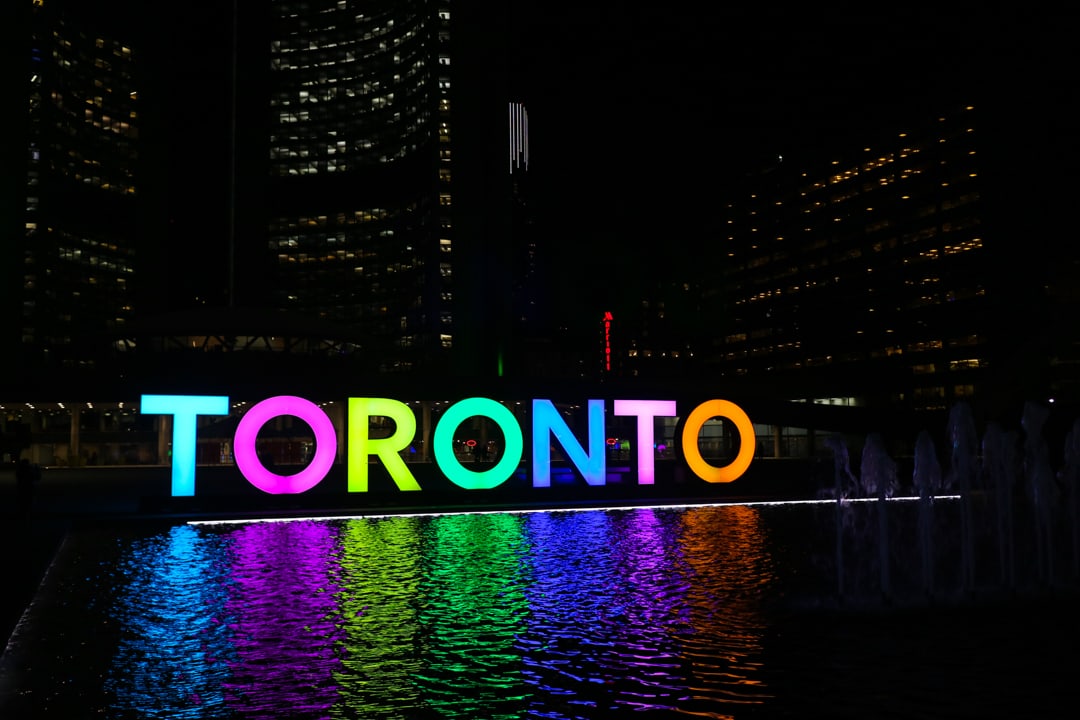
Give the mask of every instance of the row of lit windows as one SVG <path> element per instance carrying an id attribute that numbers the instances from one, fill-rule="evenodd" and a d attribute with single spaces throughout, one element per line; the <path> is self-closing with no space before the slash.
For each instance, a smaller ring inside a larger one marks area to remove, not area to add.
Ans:
<path id="1" fill-rule="evenodd" d="M 362 245 L 376 238 L 390 238 L 394 236 L 394 229 L 384 229 L 378 232 L 367 232 L 358 234 L 341 232 L 337 233 L 310 233 L 302 235 L 272 236 L 269 241 L 269 246 L 271 250 L 278 249 L 285 250 L 302 246 L 306 248 L 340 245 Z M 365 251 L 358 248 L 354 250 L 364 256 Z"/>
<path id="2" fill-rule="evenodd" d="M 132 74 L 126 68 L 122 67 L 118 70 L 114 70 L 109 62 L 103 59 L 99 58 L 93 61 L 94 70 L 98 72 L 102 71 L 109 72 L 115 77 L 122 80 L 129 81 L 132 79 Z M 57 66 L 69 71 L 77 71 L 82 69 L 82 63 L 78 60 L 73 60 L 67 57 L 62 57 L 57 54 L 54 58 Z"/>
<path id="3" fill-rule="evenodd" d="M 915 309 L 933 304 L 933 306 L 976 298 L 985 296 L 986 292 L 985 288 L 979 287 L 972 287 L 960 289 L 952 290 L 938 294 L 930 295 L 925 295 L 909 300 L 906 306 L 907 309 Z"/>
<path id="4" fill-rule="evenodd" d="M 369 66 L 376 60 L 388 61 L 394 65 L 402 65 L 404 57 L 412 60 L 416 55 L 415 50 L 406 56 L 396 50 L 416 36 L 415 30 L 410 30 L 401 35 L 376 43 L 365 42 L 362 36 L 351 36 L 344 34 L 311 33 L 303 30 L 291 39 L 271 41 L 271 68 L 277 70 L 299 70 L 317 67 L 331 67 L 339 64 L 358 63 Z M 418 63 L 423 67 L 423 58 Z"/>
<path id="5" fill-rule="evenodd" d="M 116 41 L 99 38 L 94 39 L 92 49 L 88 37 L 80 31 L 75 32 L 79 40 L 74 42 L 60 30 L 67 31 L 60 20 L 61 29 L 52 30 L 52 39 L 55 45 L 52 55 L 58 66 L 68 70 L 84 68 L 91 66 L 97 71 L 105 71 L 110 73 L 116 78 L 129 80 L 133 77 L 130 69 L 133 65 L 133 52 L 131 48 Z M 100 72 L 95 72 L 94 75 L 100 75 Z"/>
<path id="6" fill-rule="evenodd" d="M 929 295 L 925 294 L 909 297 L 903 306 L 908 309 L 920 308 L 928 304 L 938 304 L 986 296 L 986 288 L 977 287 L 957 288 Z M 734 301 L 735 307 L 740 307 L 748 303 L 753 303 L 797 294 L 802 290 L 829 285 L 828 281 L 818 281 L 808 280 L 799 284 L 789 285 L 785 288 L 770 288 L 750 296 L 739 298 Z M 908 280 L 903 283 L 908 286 L 916 286 L 939 282 L 939 279 L 923 279 L 918 281 Z M 839 277 L 833 277 L 832 282 L 836 284 L 840 281 Z M 793 275 L 798 274 L 794 271 L 786 274 Z"/>
<path id="7" fill-rule="evenodd" d="M 342 147 L 340 140 L 330 144 L 323 142 L 311 142 L 308 146 L 293 144 L 272 146 L 271 153 L 275 172 L 280 175 L 313 173 L 322 170 L 329 172 L 340 172 L 350 168 L 350 164 L 360 166 L 373 162 L 386 163 L 415 152 L 423 145 L 427 136 L 424 131 L 427 118 L 421 115 L 412 122 L 397 129 L 397 132 L 358 139 Z M 313 128 L 308 137 L 319 137 L 318 128 Z M 306 137 L 294 135 L 301 143 Z"/>
<path id="8" fill-rule="evenodd" d="M 342 102 L 324 110 L 312 110 L 280 111 L 275 116 L 278 125 L 286 125 L 298 123 L 324 123 L 328 129 L 327 135 L 342 130 L 349 129 L 354 126 L 341 120 L 347 116 L 354 116 L 353 121 L 361 120 L 361 126 L 371 129 L 397 125 L 397 133 L 402 133 L 402 126 L 408 132 L 420 126 L 430 115 L 417 104 L 392 114 L 382 113 L 378 116 L 382 119 L 377 124 L 372 121 L 363 122 L 366 108 L 365 104 L 353 102 Z M 401 125 L 403 120 L 412 120 L 410 124 Z M 384 128 L 382 134 L 387 135 L 391 134 Z"/>
<path id="9" fill-rule="evenodd" d="M 323 123 L 329 128 L 328 135 L 336 131 L 351 129 L 357 121 L 363 126 L 372 128 L 401 123 L 404 119 L 429 118 L 430 114 L 427 109 L 430 86 L 426 77 L 419 77 L 410 85 L 399 83 L 391 90 L 381 91 L 373 96 L 343 82 L 337 85 L 316 87 L 315 93 L 307 89 L 284 91 L 271 98 L 271 108 L 289 108 L 278 112 L 273 116 L 277 125 L 301 123 Z M 440 110 L 449 111 L 449 100 L 444 98 L 440 100 Z M 323 98 L 317 102 L 310 98 Z M 300 87 L 311 84 L 305 81 Z M 293 109 L 293 105 L 303 105 Z"/>
<path id="10" fill-rule="evenodd" d="M 298 158 L 294 159 L 290 158 L 276 163 L 274 170 L 277 175 L 311 175 L 321 173 L 346 172 L 365 165 L 364 159 L 355 164 L 345 159 L 305 160 Z M 372 156 L 371 160 L 375 160 L 381 163 L 386 163 L 406 157 L 419 149 L 419 144 L 414 143 L 400 146 L 396 151 L 388 153 L 384 152 L 376 157 Z"/>
<path id="11" fill-rule="evenodd" d="M 352 30 L 348 32 L 326 32 L 336 30 L 336 27 L 320 28 L 324 32 L 300 34 L 271 42 L 271 53 L 276 55 L 323 49 L 338 50 L 368 43 L 379 38 L 386 38 L 378 46 L 380 51 L 385 51 L 392 47 L 396 47 L 417 35 L 415 29 L 407 29 L 404 33 L 389 37 L 394 30 L 394 22 L 392 18 L 383 26 L 375 26 L 365 25 L 363 16 L 358 14 L 355 18 L 357 25 L 363 26 L 363 30 Z"/>
<path id="12" fill-rule="evenodd" d="M 88 105 L 104 112 L 107 108 L 113 114 L 126 114 L 129 119 L 137 118 L 137 111 L 132 107 L 138 95 L 133 91 L 125 95 L 114 95 L 111 88 L 104 88 L 106 95 L 91 95 L 81 99 L 75 96 L 73 106 L 69 106 L 65 99 L 65 95 L 57 90 L 52 90 L 49 96 L 52 103 L 57 109 L 69 111 L 77 116 L 77 107 Z M 95 86 L 102 88 L 102 83 L 100 79 L 95 79 Z M 40 85 L 40 79 L 35 79 L 35 84 Z"/>
<path id="13" fill-rule="evenodd" d="M 940 227 L 934 226 L 923 228 L 916 232 L 903 235 L 899 239 L 895 236 L 876 241 L 868 248 L 876 253 L 895 249 L 899 244 L 906 245 L 920 243 L 943 234 L 960 232 L 980 225 L 981 221 L 977 217 L 971 216 L 954 221 L 942 223 Z M 825 248 L 838 238 L 822 237 L 805 247 L 804 257 L 797 267 L 791 267 L 772 277 L 779 278 L 798 273 L 803 273 L 834 264 L 840 264 L 862 258 L 866 254 L 859 246 L 836 251 L 832 255 L 810 259 L 809 252 Z M 975 237 L 920 251 L 916 254 L 901 258 L 902 264 L 910 264 L 922 260 L 932 260 L 944 256 L 958 254 L 983 248 L 982 238 Z M 729 266 L 725 274 L 739 274 L 748 270 L 780 262 L 788 258 L 788 252 L 776 252 L 753 257 L 740 264 Z M 735 252 L 729 252 L 727 257 L 735 257 Z M 756 245 L 750 249 L 757 249 Z"/>
<path id="14" fill-rule="evenodd" d="M 913 388 L 913 394 L 916 400 L 916 404 L 921 407 L 945 407 L 934 403 L 945 399 L 946 386 L 931 386 Z M 848 356 L 844 358 L 836 358 L 830 356 L 807 359 L 803 362 L 781 362 L 776 365 L 781 369 L 788 370 L 796 370 L 805 367 L 818 367 L 832 364 L 834 360 L 849 361 L 857 361 L 862 359 L 856 356 Z M 975 393 L 975 384 L 966 383 L 952 386 L 953 397 L 973 397 Z M 746 353 L 730 353 L 724 358 L 731 361 L 746 359 Z M 735 369 L 736 375 L 745 375 L 749 374 L 749 368 L 740 367 Z M 901 402 L 904 398 L 904 393 L 899 393 L 893 398 Z M 925 405 L 929 401 L 931 405 Z"/>
<path id="15" fill-rule="evenodd" d="M 325 71 L 317 74 L 310 73 L 289 77 L 296 80 L 289 91 L 280 91 L 271 96 L 270 107 L 289 106 L 294 100 L 305 103 L 313 100 L 314 105 L 344 98 L 372 100 L 371 95 L 382 98 L 383 104 L 388 104 L 396 99 L 395 93 L 403 93 L 407 96 L 411 92 L 416 92 L 426 87 L 429 76 L 425 74 L 419 77 L 413 84 L 406 86 L 401 82 L 401 76 L 396 74 L 389 78 L 372 77 L 370 73 L 355 76 L 338 74 L 328 75 Z"/>
<path id="16" fill-rule="evenodd" d="M 382 221 L 394 218 L 394 213 L 384 208 L 367 208 L 349 213 L 342 212 L 332 216 L 323 215 L 313 216 L 302 216 L 295 218 L 278 218 L 272 222 L 270 227 L 272 231 L 285 231 L 308 228 L 321 228 L 337 226 L 344 226 Z"/>
<path id="17" fill-rule="evenodd" d="M 80 236 L 76 236 L 64 231 L 60 230 L 56 232 L 62 241 L 71 243 L 76 242 L 84 246 L 91 248 L 95 251 L 119 252 L 125 254 L 131 255 L 132 251 L 127 248 L 123 248 L 111 240 L 98 240 Z M 48 229 L 52 232 L 52 227 Z"/>
<path id="18" fill-rule="evenodd" d="M 978 193 L 970 193 L 954 200 L 924 205 L 912 213 L 910 217 L 923 218 L 964 205 L 978 199 Z M 957 230 L 979 224 L 979 219 L 974 215 L 967 218 L 944 222 L 942 226 L 943 231 Z M 853 212 L 840 216 L 834 216 L 820 228 L 833 232 L 829 227 L 829 224 L 841 223 L 847 220 L 854 222 L 864 222 L 863 212 Z M 889 227 L 892 223 L 891 218 L 881 218 L 862 227 L 865 232 L 874 232 Z M 835 236 L 827 235 L 821 237 L 812 244 L 805 247 L 816 249 L 836 240 Z M 753 226 L 745 229 L 751 233 L 758 233 L 760 228 Z M 803 233 L 811 233 L 816 231 L 811 227 L 802 227 Z M 801 212 L 809 213 L 822 207 L 806 208 Z M 778 242 L 785 240 L 784 235 L 779 235 L 774 238 Z M 873 212 L 875 207 L 865 207 L 865 213 Z M 764 237 L 758 237 L 754 242 L 765 242 Z M 734 220 L 726 220 L 728 225 L 734 225 Z M 734 235 L 727 235 L 729 241 L 735 239 Z M 757 249 L 757 245 L 753 244 L 750 249 Z M 900 199 L 909 200 L 909 195 Z M 734 232 L 734 228 L 729 228 L 728 232 Z"/>
<path id="19" fill-rule="evenodd" d="M 332 68 L 357 64 L 367 69 L 378 64 L 389 67 L 385 61 L 390 60 L 394 65 L 403 65 L 401 53 L 390 54 L 388 43 L 383 42 L 369 48 L 361 48 L 361 52 L 350 50 L 343 50 L 337 46 L 329 47 L 332 43 L 322 46 L 314 44 L 288 55 L 274 55 L 271 59 L 271 69 L 277 71 L 291 71 Z M 422 59 L 416 67 L 425 67 Z"/>
<path id="20" fill-rule="evenodd" d="M 64 103 L 61 93 L 52 92 L 51 99 L 54 107 L 68 117 L 72 123 L 65 128 L 69 134 L 75 134 L 75 127 L 82 123 L 101 130 L 113 133 L 127 139 L 133 140 L 138 138 L 137 125 L 127 121 L 136 119 L 137 113 L 127 105 L 110 110 L 111 115 L 97 109 L 96 105 L 89 103 L 92 107 L 84 107 L 80 104 L 73 105 Z M 125 140 L 109 139 L 107 146 L 113 153 L 128 156 L 134 156 L 135 152 L 133 145 Z M 121 113 L 117 117 L 116 112 Z"/>
<path id="21" fill-rule="evenodd" d="M 313 112 L 318 112 L 320 106 L 329 103 L 342 103 L 349 100 L 355 100 L 349 107 L 350 112 L 364 113 L 369 110 L 384 109 L 402 97 L 419 94 L 421 90 L 430 85 L 431 75 L 419 72 L 419 67 L 415 67 L 404 75 L 396 74 L 380 79 L 369 72 L 362 75 L 342 74 L 354 68 L 343 67 L 332 76 L 323 72 L 316 76 L 310 74 L 303 76 L 288 89 L 275 93 L 271 98 L 270 104 L 272 108 L 300 105 L 314 107 Z"/>
<path id="22" fill-rule="evenodd" d="M 123 302 L 129 290 L 125 278 L 112 275 L 99 278 L 96 274 L 79 277 L 80 289 L 63 291 L 65 297 L 69 297 L 69 302 L 64 306 L 70 309 L 77 308 L 83 318 L 95 312 L 99 316 L 112 312 L 131 312 L 131 306 Z M 36 295 L 23 298 L 23 317 L 31 317 L 39 306 L 48 306 L 47 315 L 49 320 L 55 319 L 64 322 L 71 322 L 73 316 L 68 312 L 62 312 L 57 309 L 57 292 L 51 289 L 43 290 L 46 283 L 39 283 L 36 275 L 29 273 L 23 276 L 23 288 L 29 291 L 44 290 Z M 87 303 L 83 292 L 93 300 Z M 108 307 L 102 303 L 106 300 L 111 301 Z M 102 266 L 95 266 L 99 271 Z"/>
<path id="23" fill-rule="evenodd" d="M 863 183 L 861 188 L 855 187 L 842 194 L 834 194 L 829 197 L 828 202 L 833 203 L 839 203 L 866 193 L 871 193 L 881 188 L 902 180 L 907 180 L 924 174 L 926 168 L 914 167 L 906 167 L 897 174 L 889 174 L 878 177 L 875 181 Z M 975 178 L 977 174 L 969 169 L 953 168 L 953 180 L 965 178 Z M 803 212 L 808 213 L 815 209 L 819 209 L 825 207 L 827 201 L 817 200 L 810 205 L 804 207 Z M 950 181 L 942 181 L 941 187 L 950 187 Z M 824 183 L 819 183 L 814 187 L 824 187 Z M 802 191 L 801 196 L 805 197 L 808 191 Z M 946 165 L 945 161 L 941 160 L 939 165 Z M 905 194 L 901 199 L 910 199 Z M 975 151 L 971 151 L 968 155 L 973 155 Z"/>
<path id="24" fill-rule="evenodd" d="M 949 372 L 953 372 L 983 368 L 981 369 L 985 369 L 991 366 L 986 359 L 980 358 L 964 358 L 962 359 L 951 360 L 946 364 L 935 364 L 933 363 L 912 365 L 912 371 L 916 374 L 932 374 L 944 371 L 947 368 Z"/>
<path id="25" fill-rule="evenodd" d="M 132 139 L 136 139 L 138 135 L 136 127 L 132 125 L 125 120 L 121 120 L 104 114 L 99 115 L 88 109 L 85 111 L 85 120 L 94 127 L 102 130 L 124 136 Z"/>
<path id="26" fill-rule="evenodd" d="M 84 253 L 80 248 L 60 247 L 58 251 L 58 257 L 62 260 L 98 268 L 102 270 L 128 274 L 133 274 L 134 270 L 130 265 L 112 258 L 90 253 Z"/>
<path id="27" fill-rule="evenodd" d="M 816 200 L 802 207 L 802 214 L 809 214 L 825 208 L 830 204 L 841 204 L 856 198 L 872 195 L 866 199 L 871 202 L 876 198 L 881 202 L 881 196 L 873 195 L 876 191 L 898 182 L 917 177 L 923 174 L 925 170 L 918 168 L 906 168 L 898 174 L 883 175 L 874 182 L 866 182 L 861 186 L 848 188 L 845 192 L 832 194 L 825 200 Z M 954 180 L 964 177 L 976 177 L 975 173 L 958 170 L 954 174 Z M 910 199 L 909 195 L 903 195 L 898 199 L 905 200 Z M 949 181 L 944 181 L 941 186 L 946 187 L 950 185 Z M 806 195 L 805 191 L 802 195 Z"/>
<path id="28" fill-rule="evenodd" d="M 936 260 L 945 256 L 954 255 L 980 249 L 984 246 L 981 238 L 971 238 L 971 239 L 952 244 L 948 244 L 938 248 L 931 248 L 921 251 L 916 255 L 903 258 L 903 264 L 909 264 L 922 260 Z"/>
<path id="29" fill-rule="evenodd" d="M 380 68 L 351 62 L 345 63 L 339 61 L 315 68 L 286 67 L 274 68 L 285 72 L 279 72 L 277 76 L 290 79 L 293 88 L 308 88 L 310 92 L 315 92 L 314 98 L 331 99 L 317 94 L 332 91 L 332 96 L 365 97 L 391 88 L 396 84 L 400 84 L 401 74 L 387 69 L 380 73 Z M 272 97 L 271 105 L 276 106 L 288 100 L 300 99 L 295 95 L 284 94 L 279 92 Z M 429 73 L 425 72 L 418 76 L 425 78 L 430 77 Z M 411 72 L 409 77 L 417 76 L 417 72 Z"/>
<path id="30" fill-rule="evenodd" d="M 986 296 L 986 290 L 982 286 L 956 289 L 930 294 L 922 294 L 911 297 L 903 304 L 906 309 L 914 309 L 928 305 L 937 305 Z M 749 296 L 737 298 L 734 302 L 735 307 L 766 301 L 786 295 L 790 296 L 806 289 L 825 286 L 827 282 L 806 281 L 800 285 L 790 285 L 786 289 L 778 288 L 764 290 Z M 838 282 L 841 278 L 835 277 L 832 282 Z M 912 281 L 906 281 L 905 284 L 912 284 Z M 873 312 L 873 307 L 868 309 Z"/>
<path id="31" fill-rule="evenodd" d="M 380 90 L 378 82 L 365 82 L 359 87 L 349 84 L 335 82 L 336 78 L 330 81 L 333 84 L 317 84 L 311 81 L 303 83 L 298 91 L 281 92 L 271 98 L 271 108 L 288 107 L 294 104 L 305 105 L 317 105 L 327 103 L 335 103 L 344 104 L 345 100 L 362 99 L 363 102 L 357 102 L 350 105 L 350 109 L 363 114 L 368 106 L 373 110 L 384 109 L 394 103 L 396 96 L 394 91 L 372 95 Z M 314 90 L 306 89 L 308 85 L 314 86 Z"/>
<path id="32" fill-rule="evenodd" d="M 309 158 L 313 154 L 317 156 L 321 154 L 319 150 L 324 150 L 326 155 L 345 154 L 351 150 L 370 150 L 375 147 L 375 142 L 369 138 L 353 139 L 352 141 L 334 140 L 332 144 L 327 142 L 317 143 L 311 142 L 311 138 L 307 136 L 289 135 L 280 138 L 289 144 L 271 146 L 270 153 L 272 159 L 300 158 Z M 327 133 L 331 138 L 337 137 L 337 131 L 332 130 Z M 275 141 L 281 136 L 272 136 L 271 141 Z M 307 145 L 301 145 L 302 141 L 312 143 Z"/>
<path id="33" fill-rule="evenodd" d="M 894 154 L 890 153 L 872 160 L 864 162 L 841 172 L 834 173 L 826 180 L 812 183 L 807 189 L 822 189 L 830 185 L 850 180 L 856 177 L 861 173 L 870 172 L 894 162 L 895 158 Z M 944 143 L 953 138 L 972 133 L 974 129 L 969 127 L 955 129 L 947 135 L 936 138 L 938 144 Z M 920 152 L 920 148 L 916 146 L 905 148 L 897 154 L 899 158 L 906 158 Z M 906 138 L 908 133 L 900 133 L 899 138 Z M 866 147 L 863 152 L 870 152 L 872 148 Z M 832 165 L 838 165 L 840 161 L 834 160 Z M 965 110 L 970 111 L 974 107 L 968 106 Z M 938 120 L 943 123 L 946 118 L 942 117 Z M 804 177 L 808 174 L 803 172 Z M 805 195 L 806 191 L 801 193 Z"/>
<path id="34" fill-rule="evenodd" d="M 355 262 L 358 258 L 357 253 L 341 250 L 316 256 L 302 251 L 290 254 L 281 253 L 277 255 L 278 265 L 299 264 L 303 265 L 310 264 L 325 266 L 348 262 Z M 389 263 L 374 270 L 369 266 L 358 265 L 352 266 L 352 272 L 358 275 L 373 274 L 383 275 L 404 272 L 410 272 L 423 267 L 425 263 L 421 258 L 415 257 L 402 262 Z M 441 264 L 440 269 L 445 277 L 450 275 L 449 264 Z"/>
<path id="35" fill-rule="evenodd" d="M 853 179 L 861 174 L 869 173 L 892 164 L 898 158 L 905 159 L 920 152 L 920 147 L 908 147 L 896 153 L 891 153 L 865 162 L 857 166 L 831 176 L 825 181 L 819 181 L 810 185 L 808 189 L 822 189 L 828 186 L 847 181 Z M 901 171 L 902 180 L 908 173 L 917 174 L 922 171 L 917 168 L 911 168 Z M 873 183 L 865 183 L 864 190 L 873 187 Z M 805 196 L 808 190 L 804 190 L 801 195 Z M 885 176 L 891 178 L 887 182 L 892 182 L 893 176 Z M 885 178 L 880 178 L 878 182 L 882 183 Z M 840 161 L 833 161 L 834 166 Z M 869 152 L 870 147 L 863 150 Z M 807 173 L 803 173 L 804 178 Z"/>
<path id="36" fill-rule="evenodd" d="M 79 172 L 75 172 L 70 176 L 76 181 L 86 185 L 124 194 L 135 194 L 136 188 L 132 185 L 124 183 L 117 183 L 106 178 L 96 175 L 84 175 Z"/>

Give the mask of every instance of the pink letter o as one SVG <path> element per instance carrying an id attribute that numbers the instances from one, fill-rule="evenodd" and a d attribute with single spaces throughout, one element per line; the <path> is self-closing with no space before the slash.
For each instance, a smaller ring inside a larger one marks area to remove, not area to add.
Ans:
<path id="1" fill-rule="evenodd" d="M 252 485 L 270 494 L 295 494 L 304 492 L 315 486 L 326 476 L 333 464 L 336 454 L 336 433 L 330 418 L 313 403 L 303 398 L 292 396 L 276 396 L 259 402 L 247 411 L 239 422 L 234 438 L 234 455 L 236 463 L 242 474 Z M 293 475 L 279 475 L 266 469 L 258 458 L 256 451 L 257 434 L 268 420 L 281 415 L 292 415 L 305 421 L 313 430 L 315 438 L 315 454 L 306 468 Z"/>

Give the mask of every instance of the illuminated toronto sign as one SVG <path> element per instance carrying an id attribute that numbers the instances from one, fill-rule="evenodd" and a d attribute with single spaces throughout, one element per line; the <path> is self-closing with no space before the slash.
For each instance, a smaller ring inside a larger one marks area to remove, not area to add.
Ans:
<path id="1" fill-rule="evenodd" d="M 301 494 L 324 480 L 336 461 L 338 433 L 330 417 L 316 404 L 302 397 L 283 395 L 259 401 L 242 415 L 233 437 L 233 454 L 237 467 L 248 482 L 269 494 Z M 504 404 L 490 398 L 472 397 L 454 403 L 440 417 L 434 429 L 432 444 L 435 465 L 448 480 L 465 490 L 487 490 L 501 485 L 520 467 L 525 451 L 525 435 L 517 418 Z M 348 399 L 346 440 L 348 493 L 368 492 L 372 455 L 380 461 L 400 491 L 418 491 L 422 488 L 400 454 L 414 442 L 417 426 L 414 411 L 402 401 L 387 398 L 353 397 Z M 755 453 L 755 431 L 746 413 L 732 401 L 714 399 L 699 404 L 686 416 L 680 440 L 681 458 L 695 475 L 710 484 L 735 481 L 747 470 Z M 550 487 L 552 472 L 552 439 L 558 442 L 566 457 L 590 486 L 606 484 L 605 400 L 589 399 L 586 404 L 587 422 L 583 445 L 550 399 L 531 400 L 531 476 L 533 488 Z M 194 496 L 198 416 L 229 415 L 228 396 L 142 395 L 140 413 L 172 416 L 172 496 Z M 310 427 L 315 439 L 315 454 L 304 468 L 293 475 L 280 475 L 266 468 L 256 453 L 257 436 L 266 423 L 279 416 L 296 416 Z M 655 478 L 654 447 L 654 420 L 661 417 L 679 417 L 675 400 L 646 400 L 614 399 L 613 415 L 636 419 L 637 483 L 652 486 Z M 473 417 L 487 418 L 498 427 L 503 437 L 503 452 L 493 466 L 477 471 L 462 464 L 454 453 L 454 436 L 460 424 Z M 728 465 L 714 466 L 703 458 L 698 442 L 702 426 L 712 418 L 727 418 L 739 434 L 739 450 Z M 388 437 L 371 437 L 369 431 L 371 417 L 391 419 L 395 428 Z"/>

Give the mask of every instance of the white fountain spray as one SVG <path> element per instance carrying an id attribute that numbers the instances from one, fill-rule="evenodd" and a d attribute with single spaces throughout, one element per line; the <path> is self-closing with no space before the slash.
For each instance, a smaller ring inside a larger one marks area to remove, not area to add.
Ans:
<path id="1" fill-rule="evenodd" d="M 960 496 L 961 526 L 961 590 L 969 594 L 975 590 L 975 565 L 974 526 L 972 500 L 976 462 L 977 435 L 970 407 L 967 403 L 959 402 L 950 410 L 948 422 L 948 436 L 951 448 L 951 463 L 946 485 L 956 490 Z"/>
<path id="2" fill-rule="evenodd" d="M 1055 489 L 1049 460 L 1047 444 L 1042 433 L 1049 411 L 1042 405 L 1029 401 L 1025 403 L 1021 423 L 1026 435 L 1024 447 L 1024 473 L 1033 516 L 1036 543 L 1037 577 L 1041 584 L 1050 584 L 1053 580 L 1053 541 L 1052 536 L 1054 499 Z"/>
<path id="3" fill-rule="evenodd" d="M 1015 585 L 1015 570 L 1013 494 L 1018 475 L 1016 446 L 1017 438 L 1015 432 L 1005 432 L 997 422 L 990 422 L 987 427 L 983 440 L 983 473 L 984 481 L 992 495 L 995 508 L 999 556 L 1000 582 L 1005 589 L 1013 589 Z"/>
<path id="4" fill-rule="evenodd" d="M 1080 579 L 1080 498 L 1077 493 L 1080 488 L 1080 418 L 1074 424 L 1067 437 L 1064 449 L 1064 464 L 1061 474 L 1061 483 L 1069 502 L 1068 511 L 1072 537 L 1073 581 Z"/>
<path id="5" fill-rule="evenodd" d="M 887 499 L 893 496 L 897 487 L 896 463 L 888 456 L 882 436 L 877 433 L 871 433 L 867 438 L 862 457 L 860 477 L 864 493 L 869 497 L 877 497 L 879 565 L 881 590 L 883 599 L 888 603 L 893 599 L 888 536 Z"/>
<path id="6" fill-rule="evenodd" d="M 942 490 L 942 472 L 931 435 L 924 429 L 917 437 L 915 447 L 913 483 L 919 497 L 918 529 L 921 564 L 922 592 L 929 598 L 933 598 L 935 569 L 933 543 L 934 513 L 934 496 Z"/>
<path id="7" fill-rule="evenodd" d="M 843 504 L 849 490 L 853 490 L 857 485 L 857 481 L 851 469 L 848 448 L 842 437 L 838 436 L 832 436 L 826 439 L 826 445 L 832 450 L 834 459 L 834 474 L 835 488 L 834 493 L 835 505 L 835 547 L 838 602 L 843 602 L 845 597 L 843 538 Z"/>

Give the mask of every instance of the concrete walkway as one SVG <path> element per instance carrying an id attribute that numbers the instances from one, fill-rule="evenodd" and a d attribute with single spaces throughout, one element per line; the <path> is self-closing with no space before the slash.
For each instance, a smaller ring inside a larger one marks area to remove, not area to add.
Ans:
<path id="1" fill-rule="evenodd" d="M 63 539 L 72 527 L 81 522 L 104 522 L 138 517 L 138 496 L 131 485 L 136 476 L 123 477 L 106 471 L 86 476 L 81 480 L 69 473 L 44 471 L 29 506 L 25 506 L 18 497 L 13 464 L 0 467 L 0 540 L 3 544 L 3 588 L 0 592 L 0 638 L 6 644 L 23 613 L 35 596 L 42 579 Z"/>
<path id="2" fill-rule="evenodd" d="M 0 519 L 0 540 L 5 550 L 3 589 L 0 593 L 0 635 L 5 645 L 23 613 L 35 595 L 47 568 L 66 533 L 69 521 L 62 519 L 17 512 L 5 498 Z"/>

